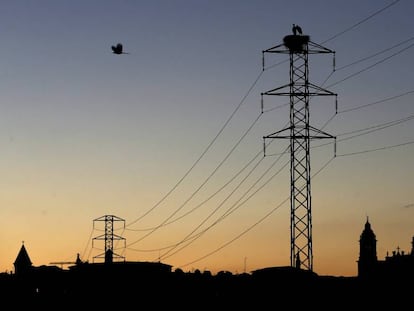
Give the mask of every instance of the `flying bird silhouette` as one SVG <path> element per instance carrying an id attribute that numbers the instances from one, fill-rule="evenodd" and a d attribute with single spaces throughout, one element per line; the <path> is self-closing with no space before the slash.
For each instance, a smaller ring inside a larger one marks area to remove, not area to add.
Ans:
<path id="1" fill-rule="evenodd" d="M 123 51 L 123 45 L 120 43 L 119 43 L 115 46 L 113 46 L 111 47 L 114 54 L 128 54 L 130 53 L 124 52 Z"/>

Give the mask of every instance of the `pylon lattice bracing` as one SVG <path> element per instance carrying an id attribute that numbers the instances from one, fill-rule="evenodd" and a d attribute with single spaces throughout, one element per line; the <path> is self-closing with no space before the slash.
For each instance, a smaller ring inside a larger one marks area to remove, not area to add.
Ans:
<path id="1" fill-rule="evenodd" d="M 93 238 L 93 240 L 104 240 L 104 253 L 94 256 L 94 259 L 102 259 L 103 257 L 105 263 L 112 263 L 114 259 L 120 259 L 125 260 L 124 256 L 119 255 L 114 252 L 114 240 L 122 240 L 125 244 L 125 239 L 118 235 L 114 234 L 114 222 L 119 221 L 123 222 L 123 227 L 125 228 L 125 220 L 113 215 L 104 215 L 104 216 L 94 219 L 94 228 L 95 226 L 95 222 L 99 221 L 103 221 L 105 226 L 104 230 L 104 234 L 97 237 Z"/>
<path id="2" fill-rule="evenodd" d="M 266 92 L 261 95 L 289 96 L 290 102 L 290 122 L 289 127 L 263 137 L 264 140 L 277 138 L 282 139 L 290 139 L 290 201 L 291 205 L 290 216 L 290 256 L 291 266 L 304 268 L 313 271 L 312 228 L 311 183 L 310 148 L 310 140 L 315 139 L 336 138 L 331 135 L 309 125 L 309 99 L 314 96 L 336 96 L 336 94 L 310 83 L 308 79 L 309 75 L 308 58 L 309 54 L 330 53 L 334 52 L 310 41 L 309 36 L 301 35 L 289 35 L 284 38 L 284 43 L 263 51 L 263 71 L 264 69 L 264 53 L 274 53 L 289 54 L 290 66 L 290 83 Z"/>

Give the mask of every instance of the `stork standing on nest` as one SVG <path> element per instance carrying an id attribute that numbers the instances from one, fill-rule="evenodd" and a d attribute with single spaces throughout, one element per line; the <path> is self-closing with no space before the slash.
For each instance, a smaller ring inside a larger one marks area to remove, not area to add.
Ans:
<path id="1" fill-rule="evenodd" d="M 300 34 L 298 35 L 302 35 L 302 30 L 300 26 L 295 24 L 293 24 L 292 29 L 293 34 L 295 35 Z"/>

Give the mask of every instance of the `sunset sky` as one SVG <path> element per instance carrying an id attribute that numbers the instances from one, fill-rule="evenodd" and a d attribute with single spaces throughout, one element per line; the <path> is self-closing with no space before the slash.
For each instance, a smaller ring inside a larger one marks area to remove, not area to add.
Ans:
<path id="1" fill-rule="evenodd" d="M 264 98 L 262 114 L 259 94 L 289 83 L 289 55 L 267 53 L 262 71 L 262 51 L 282 43 L 294 23 L 299 24 L 311 41 L 333 50 L 335 54 L 309 55 L 309 82 L 338 94 L 338 113 L 333 98 L 312 98 L 310 102 L 310 124 L 338 138 L 335 158 L 333 140 L 313 141 L 311 150 L 313 263 L 314 271 L 321 275 L 356 276 L 359 251 L 359 238 L 368 217 L 377 238 L 377 255 L 380 260 L 398 248 L 409 253 L 414 232 L 414 2 L 409 0 L 296 0 L 190 0 L 138 0 L 134 1 L 82 0 L 0 0 L 0 7 L 0 229 L 0 272 L 15 270 L 13 264 L 23 241 L 34 266 L 75 260 L 78 253 L 83 261 L 97 262 L 104 248 L 103 240 L 95 239 L 104 233 L 104 222 L 95 221 L 105 215 L 114 215 L 123 221 L 114 222 L 115 234 L 126 240 L 115 241 L 115 252 L 129 261 L 159 261 L 184 270 L 247 272 L 267 267 L 290 265 L 290 184 L 288 140 L 274 140 L 263 154 L 263 137 L 284 128 L 289 120 L 288 97 L 270 96 Z M 128 54 L 114 55 L 110 48 L 120 41 Z"/>

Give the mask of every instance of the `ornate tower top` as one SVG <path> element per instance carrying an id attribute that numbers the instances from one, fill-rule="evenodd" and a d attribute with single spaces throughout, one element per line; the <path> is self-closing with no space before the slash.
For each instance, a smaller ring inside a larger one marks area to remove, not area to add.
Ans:
<path id="1" fill-rule="evenodd" d="M 363 232 L 362 232 L 360 237 L 360 241 L 363 240 L 371 239 L 376 240 L 376 236 L 371 227 L 371 223 L 370 225 L 369 220 L 367 216 L 367 222 L 366 220 L 365 226 Z"/>

